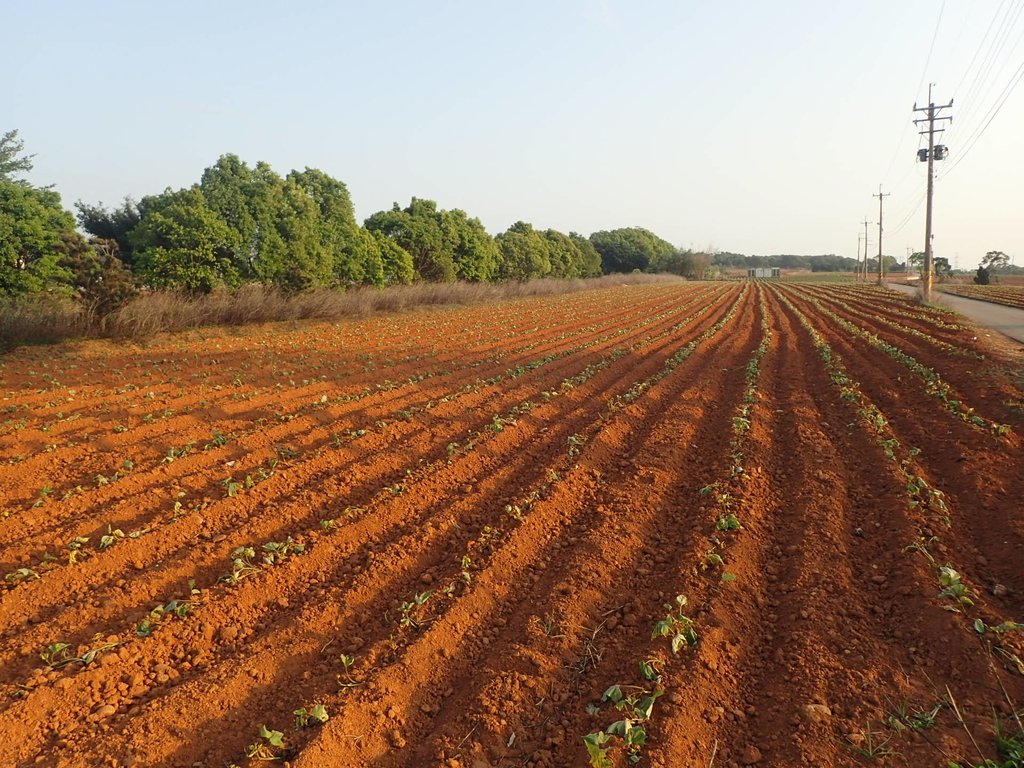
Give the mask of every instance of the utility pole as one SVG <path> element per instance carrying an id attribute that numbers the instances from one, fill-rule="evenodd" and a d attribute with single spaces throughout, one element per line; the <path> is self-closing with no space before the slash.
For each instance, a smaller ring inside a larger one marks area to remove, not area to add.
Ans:
<path id="1" fill-rule="evenodd" d="M 871 223 L 865 218 L 864 223 L 864 253 L 863 276 L 863 280 L 867 283 L 868 255 L 868 225 Z"/>
<path id="2" fill-rule="evenodd" d="M 882 285 L 884 275 L 882 249 L 882 239 L 883 227 L 882 208 L 883 198 L 890 195 L 891 193 L 882 194 L 882 185 L 880 184 L 878 195 L 872 195 L 879 198 L 879 219 L 878 226 L 879 230 L 878 253 L 878 285 Z"/>
<path id="3" fill-rule="evenodd" d="M 922 276 L 922 293 L 925 301 L 931 301 L 933 269 L 932 246 L 932 223 L 934 176 L 934 160 L 944 159 L 947 154 L 947 147 L 934 144 L 936 121 L 952 120 L 952 116 L 940 116 L 941 110 L 950 109 L 953 104 L 952 100 L 946 105 L 936 106 L 932 100 L 931 92 L 933 84 L 929 84 L 929 107 L 918 108 L 915 103 L 913 111 L 926 113 L 927 117 L 913 120 L 914 124 L 927 123 L 929 128 L 919 131 L 920 135 L 928 134 L 928 150 L 918 150 L 918 161 L 928 161 L 925 248 L 925 260 Z"/>
<path id="4" fill-rule="evenodd" d="M 863 238 L 862 234 L 858 233 L 857 260 L 857 264 L 855 272 L 855 276 L 858 281 L 860 278 L 860 273 L 861 247 Z"/>
<path id="5" fill-rule="evenodd" d="M 910 258 L 912 254 L 912 247 L 906 246 L 906 253 L 907 251 L 905 266 L 905 272 L 908 279 L 909 279 L 911 273 L 911 269 Z"/>

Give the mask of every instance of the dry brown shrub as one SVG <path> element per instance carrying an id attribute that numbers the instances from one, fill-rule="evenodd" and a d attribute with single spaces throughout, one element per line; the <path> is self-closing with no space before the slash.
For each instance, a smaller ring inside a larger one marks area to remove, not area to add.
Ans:
<path id="1" fill-rule="evenodd" d="M 233 291 L 223 290 L 204 295 L 194 295 L 172 291 L 151 291 L 143 293 L 107 316 L 95 317 L 74 302 L 48 297 L 32 297 L 0 304 L 0 346 L 99 336 L 122 339 L 144 339 L 163 332 L 175 332 L 199 327 L 223 325 L 234 326 L 277 321 L 332 320 L 378 313 L 397 312 L 428 306 L 457 305 L 567 293 L 623 285 L 680 281 L 678 277 L 667 275 L 628 274 L 569 280 L 540 279 L 531 281 L 491 284 L 463 283 L 421 283 L 383 288 L 359 287 L 343 290 L 324 288 L 293 294 L 283 293 L 273 288 L 256 284 L 245 285 Z"/>

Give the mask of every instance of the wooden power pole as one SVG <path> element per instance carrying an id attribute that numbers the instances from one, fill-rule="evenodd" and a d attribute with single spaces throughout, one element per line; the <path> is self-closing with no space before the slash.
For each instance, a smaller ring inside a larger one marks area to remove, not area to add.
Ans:
<path id="1" fill-rule="evenodd" d="M 866 282 L 867 281 L 868 261 L 868 225 L 871 223 L 865 218 L 864 223 L 864 252 L 863 275 L 862 279 Z"/>
<path id="2" fill-rule="evenodd" d="M 883 229 L 882 222 L 883 218 L 882 211 L 882 205 L 884 196 L 890 196 L 891 193 L 882 194 L 882 186 L 880 183 L 878 195 L 872 195 L 879 198 L 879 219 L 878 226 L 879 230 L 878 251 L 878 284 L 882 285 L 884 275 L 882 249 L 882 237 Z"/>
<path id="3" fill-rule="evenodd" d="M 925 301 L 931 301 L 933 272 L 932 237 L 933 192 L 934 184 L 934 160 L 946 158 L 947 147 L 935 144 L 936 121 L 952 120 L 952 116 L 940 116 L 941 110 L 950 109 L 953 104 L 952 100 L 946 105 L 936 106 L 932 100 L 931 93 L 932 84 L 929 84 L 929 103 L 927 107 L 918 108 L 915 103 L 913 111 L 927 113 L 926 117 L 914 120 L 914 124 L 928 123 L 927 129 L 919 131 L 920 135 L 928 135 L 928 151 L 918 150 L 918 161 L 928 161 L 925 248 L 925 256 L 922 277 L 922 293 Z"/>
<path id="4" fill-rule="evenodd" d="M 856 261 L 855 277 L 858 281 L 860 279 L 861 261 L 861 247 L 863 239 L 863 235 L 858 232 L 857 260 Z"/>

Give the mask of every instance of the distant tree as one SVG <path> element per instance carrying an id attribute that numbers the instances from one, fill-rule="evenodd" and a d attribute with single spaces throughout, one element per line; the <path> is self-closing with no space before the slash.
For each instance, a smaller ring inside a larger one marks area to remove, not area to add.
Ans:
<path id="1" fill-rule="evenodd" d="M 380 284 L 383 280 L 383 272 L 379 250 L 372 238 L 361 232 L 354 215 L 354 210 L 348 190 L 344 183 L 319 170 L 308 168 L 303 172 L 292 171 L 287 178 L 296 183 L 315 201 L 319 210 L 319 220 L 316 225 L 322 245 L 331 260 L 335 280 L 342 283 L 357 283 Z"/>
<path id="2" fill-rule="evenodd" d="M 288 291 L 296 291 L 330 284 L 333 279 L 332 269 L 334 262 L 329 249 L 322 239 L 322 218 L 316 202 L 293 179 L 283 180 L 280 190 L 274 190 L 273 199 L 276 205 L 269 223 L 282 250 L 273 252 L 276 259 L 263 259 L 258 266 L 260 279 Z M 362 271 L 366 275 L 365 264 Z"/>
<path id="3" fill-rule="evenodd" d="M 579 253 L 580 263 L 580 277 L 594 277 L 602 275 L 602 264 L 601 257 L 589 239 L 575 232 L 570 232 L 569 237 L 576 246 Z"/>
<path id="4" fill-rule="evenodd" d="M 559 278 L 578 278 L 586 275 L 587 266 L 584 254 L 575 240 L 570 236 L 553 229 L 549 229 L 541 233 L 547 242 L 549 262 L 551 266 L 550 277 Z"/>
<path id="5" fill-rule="evenodd" d="M 114 240 L 93 239 L 88 242 L 76 232 L 68 232 L 63 235 L 61 265 L 71 273 L 70 283 L 75 296 L 95 315 L 104 316 L 122 306 L 137 294 L 137 286 L 133 275 L 119 257 L 119 246 Z"/>
<path id="6" fill-rule="evenodd" d="M 933 260 L 933 271 L 936 276 L 942 279 L 949 277 L 952 273 L 952 267 L 947 257 L 935 257 Z"/>
<path id="7" fill-rule="evenodd" d="M 441 225 L 441 216 L 434 201 L 419 199 L 414 197 L 407 208 L 401 209 L 396 202 L 390 211 L 379 211 L 366 220 L 365 227 L 369 230 L 378 232 L 391 239 L 412 257 L 416 275 L 419 279 L 440 282 L 455 281 L 457 273 L 452 244 L 446 237 Z"/>
<path id="8" fill-rule="evenodd" d="M 372 237 L 379 251 L 383 272 L 383 283 L 386 285 L 411 283 L 415 278 L 415 272 L 411 255 L 401 247 L 398 243 L 379 232 L 372 232 L 364 228 L 359 231 Z"/>
<path id="9" fill-rule="evenodd" d="M 22 155 L 24 148 L 24 142 L 18 138 L 18 133 L 16 129 L 5 132 L 0 138 L 0 180 L 7 181 L 14 181 L 12 175 L 30 171 L 33 167 L 32 159 L 35 155 Z"/>
<path id="10" fill-rule="evenodd" d="M 1006 253 L 999 251 L 989 251 L 983 258 L 980 265 L 986 268 L 991 272 L 998 271 L 1005 268 L 1009 265 L 1010 258 Z"/>
<path id="11" fill-rule="evenodd" d="M 979 266 L 977 269 L 976 275 L 973 282 L 980 285 L 986 285 L 990 284 L 990 271 L 984 266 Z"/>
<path id="12" fill-rule="evenodd" d="M 141 274 L 148 284 L 157 288 L 182 288 L 195 292 L 209 292 L 219 285 L 237 286 L 241 280 L 234 249 L 237 245 L 237 234 L 210 208 L 200 186 L 175 191 L 169 190 L 160 195 L 144 197 L 138 204 L 141 217 L 140 224 L 129 234 Z"/>
<path id="13" fill-rule="evenodd" d="M 286 180 L 263 161 L 251 168 L 234 154 L 226 154 L 204 171 L 199 186 L 209 209 L 219 217 L 231 233 L 228 242 L 234 270 L 242 280 L 255 280 L 289 290 L 297 290 L 333 282 L 336 256 L 357 251 L 358 244 L 348 191 L 343 184 L 318 171 L 293 172 Z"/>
<path id="14" fill-rule="evenodd" d="M 591 242 L 602 258 L 602 268 L 605 273 L 657 270 L 657 265 L 675 253 L 676 247 L 643 228 L 633 227 L 593 233 L 590 237 Z"/>
<path id="15" fill-rule="evenodd" d="M 117 247 L 115 255 L 129 267 L 134 267 L 135 260 L 129 236 L 130 232 L 138 225 L 140 218 L 137 203 L 126 197 L 121 206 L 108 210 L 102 204 L 90 205 L 81 201 L 75 202 L 79 226 L 94 237 L 115 242 Z"/>
<path id="16" fill-rule="evenodd" d="M 456 277 L 461 280 L 473 282 L 483 282 L 492 279 L 497 269 L 500 254 L 498 246 L 494 240 L 486 231 L 478 218 L 471 218 L 463 211 L 458 209 L 439 212 L 439 222 L 445 242 L 445 248 L 451 251 Z"/>
<path id="17" fill-rule="evenodd" d="M 501 260 L 498 272 L 499 279 L 522 281 L 546 276 L 551 272 L 550 249 L 547 239 L 530 224 L 520 221 L 512 225 L 507 230 L 496 237 L 501 253 Z"/>
<path id="18" fill-rule="evenodd" d="M 0 295 L 14 296 L 66 287 L 72 275 L 60 262 L 64 252 L 62 248 L 65 236 L 74 232 L 75 224 L 73 216 L 62 207 L 59 194 L 51 190 L 34 188 L 27 184 L 0 178 Z"/>

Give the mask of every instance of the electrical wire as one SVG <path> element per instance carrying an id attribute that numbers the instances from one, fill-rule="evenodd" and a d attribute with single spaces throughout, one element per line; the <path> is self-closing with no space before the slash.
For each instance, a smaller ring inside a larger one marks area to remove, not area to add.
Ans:
<path id="1" fill-rule="evenodd" d="M 959 113 L 965 116 L 970 112 L 969 108 L 983 80 L 983 74 L 988 68 L 999 41 L 1000 35 L 1007 31 L 1007 20 L 1014 8 L 1013 0 L 1001 0 L 975 52 L 970 64 L 953 92 L 953 97 L 959 100 Z M 985 47 L 987 42 L 988 48 L 982 58 L 966 91 L 961 91 L 965 81 L 971 74 L 978 59 L 978 55 Z"/>
<path id="2" fill-rule="evenodd" d="M 971 125 L 978 107 L 984 102 L 984 97 L 990 90 L 992 84 L 1006 68 L 1024 37 L 1023 29 L 1010 51 L 997 68 L 996 64 L 1010 39 L 1024 11 L 1024 0 L 1015 8 L 1011 0 L 1005 11 L 997 32 L 993 37 L 977 71 L 962 99 L 958 97 L 960 86 L 954 92 L 954 98 L 959 98 L 957 123 L 950 130 L 946 138 L 947 142 L 958 137 L 966 130 L 978 127 Z M 975 59 L 973 59 L 964 77 L 969 73 Z M 998 9 L 993 22 L 1000 17 Z M 986 44 L 983 38 L 979 51 Z"/>
<path id="3" fill-rule="evenodd" d="M 946 4 L 946 0 L 942 0 L 938 16 L 924 66 L 922 70 L 921 76 L 915 93 L 920 93 L 923 84 L 930 64 Z M 901 135 L 896 149 L 883 177 L 883 183 L 887 180 L 901 152 L 909 128 L 911 124 L 904 122 L 904 129 Z"/>
<path id="4" fill-rule="evenodd" d="M 941 178 L 945 177 L 956 168 L 978 142 L 1022 79 L 1024 79 L 1024 62 L 1022 62 L 1011 80 L 1004 89 L 997 102 L 990 111 L 988 118 L 967 140 L 963 152 L 959 154 L 955 162 L 942 173 Z"/>

